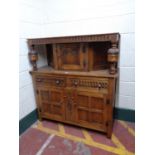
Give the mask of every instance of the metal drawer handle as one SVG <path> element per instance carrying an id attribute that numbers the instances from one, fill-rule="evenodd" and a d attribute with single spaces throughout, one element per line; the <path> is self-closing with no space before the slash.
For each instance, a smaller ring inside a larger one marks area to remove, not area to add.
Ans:
<path id="1" fill-rule="evenodd" d="M 74 83 L 74 87 L 75 85 L 77 88 L 78 82 L 76 80 Z"/>
<path id="2" fill-rule="evenodd" d="M 56 80 L 56 84 L 59 85 L 60 84 L 60 80 Z"/>
<path id="3" fill-rule="evenodd" d="M 98 89 L 102 89 L 100 88 L 102 87 L 100 83 L 98 85 Z"/>

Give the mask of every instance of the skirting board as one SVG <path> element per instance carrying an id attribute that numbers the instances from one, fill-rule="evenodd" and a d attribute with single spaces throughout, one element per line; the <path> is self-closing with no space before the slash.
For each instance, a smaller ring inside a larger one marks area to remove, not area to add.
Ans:
<path id="1" fill-rule="evenodd" d="M 33 123 L 37 121 L 38 118 L 37 109 L 34 110 L 22 119 L 19 122 L 19 135 L 20 135 L 30 127 Z M 114 119 L 122 120 L 131 122 L 135 122 L 135 112 L 134 110 L 124 109 L 119 108 L 115 108 L 114 111 Z"/>
<path id="2" fill-rule="evenodd" d="M 36 122 L 38 118 L 37 109 L 34 110 L 19 121 L 19 135 L 20 135 L 27 129 L 35 122 Z"/>
<path id="3" fill-rule="evenodd" d="M 130 122 L 135 122 L 135 110 L 128 109 L 116 108 L 114 110 L 114 119 L 122 120 Z"/>

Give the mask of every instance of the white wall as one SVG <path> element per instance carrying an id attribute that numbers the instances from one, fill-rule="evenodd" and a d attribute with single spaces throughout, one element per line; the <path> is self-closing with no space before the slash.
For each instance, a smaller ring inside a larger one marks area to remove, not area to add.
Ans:
<path id="1" fill-rule="evenodd" d="M 30 66 L 28 61 L 27 54 L 28 50 L 26 46 L 26 38 L 45 37 L 61 36 L 74 35 L 93 34 L 106 33 L 119 32 L 121 35 L 121 44 L 119 70 L 120 68 L 120 75 L 118 83 L 119 89 L 118 89 L 116 106 L 122 108 L 130 109 L 134 109 L 135 105 L 134 101 L 135 95 L 134 91 L 135 87 L 135 80 L 134 73 L 135 67 L 134 52 L 135 54 L 134 37 L 135 33 L 134 32 L 134 0 L 69 0 L 43 0 L 45 1 L 37 0 L 21 0 L 20 7 L 22 13 L 20 17 L 20 25 L 21 29 L 20 38 L 20 89 L 20 118 L 23 117 L 34 109 L 35 109 L 34 99 L 32 89 L 32 84 L 30 75 L 28 73 Z M 27 101 L 23 98 L 30 98 Z"/>
<path id="2" fill-rule="evenodd" d="M 35 109 L 36 107 L 33 89 L 31 76 L 30 76 L 29 72 L 31 68 L 31 64 L 29 63 L 28 56 L 27 38 L 30 38 L 41 37 L 43 33 L 43 28 L 44 14 L 42 8 L 42 1 L 40 0 L 20 0 L 19 6 L 20 10 L 19 17 L 20 21 L 19 22 L 20 33 L 19 40 L 19 46 L 20 50 L 19 57 L 20 62 L 19 71 L 19 119 L 21 119 Z M 45 54 L 44 53 L 44 47 L 37 47 L 39 51 L 40 49 L 42 52 L 40 57 Z M 45 62 L 40 59 L 41 61 L 38 62 L 40 67 L 41 66 L 43 65 L 47 62 Z"/>
<path id="3" fill-rule="evenodd" d="M 120 70 L 120 75 L 118 83 L 119 88 L 117 91 L 117 100 L 116 106 L 122 108 L 131 109 L 135 109 L 135 92 L 134 94 L 135 86 L 135 78 L 134 74 L 135 68 L 135 60 L 134 55 L 135 57 L 134 35 L 135 37 L 134 28 L 134 16 L 135 12 L 134 7 L 134 0 L 75 0 L 46 0 L 45 6 L 45 10 L 46 16 L 44 26 L 44 32 L 43 36 L 47 37 L 54 36 L 80 35 L 87 34 L 93 34 L 119 32 L 121 35 L 120 58 L 119 68 Z"/>

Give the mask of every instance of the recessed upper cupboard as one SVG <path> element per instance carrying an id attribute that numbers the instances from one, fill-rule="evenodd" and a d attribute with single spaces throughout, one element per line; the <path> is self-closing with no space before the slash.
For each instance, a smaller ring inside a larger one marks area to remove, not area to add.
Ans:
<path id="1" fill-rule="evenodd" d="M 90 43 L 84 42 L 86 43 L 68 43 L 54 44 L 53 46 L 54 64 L 54 68 L 60 70 L 76 70 L 83 71 L 100 70 L 107 69 L 108 67 L 108 59 L 107 61 L 108 50 L 111 46 L 111 43 L 109 42 L 96 42 Z"/>
<path id="2" fill-rule="evenodd" d="M 43 44 L 46 45 L 47 51 L 47 55 L 48 65 L 57 70 L 85 71 L 102 70 L 108 69 L 110 74 L 115 74 L 117 71 L 117 67 L 119 51 L 120 36 L 119 33 L 113 33 L 109 34 L 102 34 L 94 35 L 78 36 L 60 37 L 48 38 L 28 39 L 28 43 L 30 48 L 29 56 L 33 66 L 34 70 L 38 68 L 36 62 L 38 58 L 37 53 L 37 51 L 35 51 L 35 45 L 39 45 Z"/>

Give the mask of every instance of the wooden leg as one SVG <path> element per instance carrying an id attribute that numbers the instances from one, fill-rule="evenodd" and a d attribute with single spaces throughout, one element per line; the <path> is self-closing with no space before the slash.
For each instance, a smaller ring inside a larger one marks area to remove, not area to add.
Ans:
<path id="1" fill-rule="evenodd" d="M 112 133 L 113 132 L 109 131 L 107 133 L 107 138 L 111 139 L 112 135 Z"/>
<path id="2" fill-rule="evenodd" d="M 112 134 L 113 125 L 112 121 L 109 121 L 107 127 L 107 138 L 111 138 Z"/>
<path id="3" fill-rule="evenodd" d="M 38 115 L 39 121 L 42 121 L 41 112 L 38 108 Z"/>

